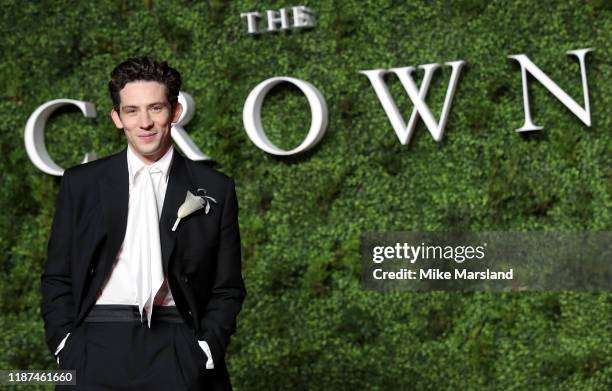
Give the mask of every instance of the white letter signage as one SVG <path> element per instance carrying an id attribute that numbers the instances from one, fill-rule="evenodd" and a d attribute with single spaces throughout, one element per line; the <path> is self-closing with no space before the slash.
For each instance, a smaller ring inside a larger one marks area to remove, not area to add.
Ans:
<path id="1" fill-rule="evenodd" d="M 301 5 L 288 8 L 282 8 L 278 10 L 265 10 L 267 24 L 266 25 L 267 28 L 258 30 L 258 21 L 263 14 L 259 12 L 249 12 L 241 13 L 240 17 L 246 20 L 248 34 L 256 34 L 262 32 L 269 32 L 286 31 L 292 29 L 300 29 L 314 27 L 315 23 L 314 12 L 306 6 Z M 291 13 L 292 18 L 289 17 Z"/>
<path id="2" fill-rule="evenodd" d="M 190 159 L 195 161 L 212 160 L 209 156 L 205 155 L 193 141 L 184 129 L 183 126 L 189 123 L 195 113 L 195 103 L 193 98 L 188 93 L 181 91 L 178 98 L 179 103 L 182 105 L 183 109 L 182 113 L 177 122 L 172 126 L 171 133 L 172 139 L 180 150 Z"/>
<path id="3" fill-rule="evenodd" d="M 305 81 L 289 77 L 275 77 L 266 80 L 255 87 L 247 97 L 243 110 L 243 123 L 248 136 L 254 144 L 264 151 L 276 155 L 284 156 L 293 155 L 308 150 L 318 143 L 324 135 L 327 127 L 328 115 L 326 102 L 322 94 L 311 84 Z M 311 111 L 311 125 L 307 136 L 299 146 L 289 151 L 281 149 L 274 145 L 267 137 L 261 123 L 261 108 L 266 95 L 273 87 L 283 82 L 288 82 L 293 84 L 299 88 L 307 98 Z"/>
<path id="4" fill-rule="evenodd" d="M 47 120 L 52 113 L 61 107 L 73 105 L 78 107 L 85 117 L 92 118 L 96 116 L 96 109 L 93 103 L 70 99 L 56 99 L 45 103 L 37 108 L 29 117 L 24 130 L 24 140 L 27 153 L 34 165 L 42 171 L 50 175 L 59 176 L 63 175 L 64 169 L 57 165 L 50 156 L 46 147 L 44 134 Z M 83 163 L 93 160 L 91 153 L 87 153 L 82 162 Z"/>
<path id="5" fill-rule="evenodd" d="M 282 76 L 268 79 L 257 85 L 249 94 L 243 106 L 243 123 L 247 136 L 258 148 L 273 155 L 290 156 L 309 150 L 323 138 L 328 126 L 328 109 L 325 99 L 318 89 L 305 80 Z M 435 142 L 442 141 L 464 61 L 458 60 L 444 63 L 451 67 L 451 73 L 439 119 L 435 119 L 427 103 L 426 99 L 433 76 L 442 64 L 432 63 L 417 66 L 425 72 L 419 89 L 411 75 L 417 69 L 413 66 L 357 71 L 367 76 L 401 144 L 408 145 L 415 131 L 418 118 L 422 119 Z M 284 82 L 296 85 L 306 97 L 311 111 L 311 123 L 306 137 L 299 146 L 291 150 L 285 150 L 278 147 L 269 140 L 261 123 L 261 110 L 265 97 L 274 86 Z M 577 56 L 580 65 L 584 102 L 583 108 L 539 68 L 524 54 L 507 56 L 517 61 L 521 68 L 522 86 L 525 120 L 523 126 L 515 131 L 522 132 L 544 129 L 534 124 L 531 117 L 528 93 L 527 72 L 538 81 L 587 126 L 591 126 L 591 116 L 585 60 L 586 54 L 594 50 L 587 48 L 568 51 L 568 55 Z M 51 114 L 60 107 L 67 105 L 76 105 L 87 118 L 97 116 L 93 103 L 69 99 L 57 99 L 45 103 L 36 109 L 28 119 L 24 133 L 24 141 L 29 158 L 42 172 L 61 177 L 63 170 L 49 155 L 44 142 L 45 124 Z M 201 151 L 184 129 L 195 113 L 195 101 L 188 93 L 180 92 L 178 100 L 184 108 L 181 117 L 172 127 L 172 138 L 178 148 L 192 161 L 212 160 Z M 392 72 L 397 76 L 413 105 L 407 125 L 384 80 L 384 75 Z M 311 11 L 305 6 L 292 7 L 293 27 L 310 27 L 314 22 L 310 15 Z M 280 13 L 268 13 L 270 28 L 285 29 L 290 23 L 288 9 L 281 9 Z M 261 15 L 255 12 L 240 15 L 247 19 L 249 33 L 256 33 L 256 21 Z M 83 164 L 96 158 L 94 152 L 85 154 Z"/>
<path id="6" fill-rule="evenodd" d="M 45 144 L 45 125 L 50 115 L 58 108 L 69 105 L 75 105 L 82 111 L 85 117 L 91 118 L 96 117 L 96 109 L 93 103 L 70 99 L 56 99 L 45 103 L 37 108 L 29 117 L 24 130 L 24 141 L 27 154 L 35 166 L 45 173 L 56 176 L 63 176 L 64 169 L 55 163 L 49 154 Z M 183 111 L 177 123 L 172 126 L 171 135 L 178 148 L 190 159 L 195 161 L 210 160 L 197 146 L 183 128 L 192 118 L 195 112 L 195 104 L 193 98 L 188 94 L 181 91 L 178 99 L 183 107 Z M 85 163 L 96 159 L 96 152 L 88 152 L 81 163 Z"/>
<path id="7" fill-rule="evenodd" d="M 369 79 L 381 104 L 391 123 L 402 145 L 408 144 L 414 131 L 419 114 L 420 115 L 434 140 L 438 142 L 442 140 L 445 127 L 456 88 L 461 68 L 465 61 L 454 61 L 445 63 L 452 67 L 452 71 L 443 106 L 439 124 L 434 118 L 425 100 L 433 74 L 440 64 L 429 64 L 418 66 L 426 71 L 419 91 L 411 75 L 415 68 L 411 67 L 393 68 L 388 70 L 382 69 L 368 70 L 358 72 L 366 75 Z M 389 72 L 396 73 L 414 106 L 408 125 L 406 125 L 383 79 L 384 74 Z"/>
<path id="8" fill-rule="evenodd" d="M 552 80 L 533 63 L 525 54 L 511 55 L 507 57 L 514 59 L 519 62 L 521 69 L 525 121 L 522 127 L 515 130 L 518 132 L 540 130 L 544 127 L 535 125 L 532 121 L 529 102 L 527 78 L 527 71 L 533 76 L 576 116 L 587 126 L 591 127 L 591 120 L 587 78 L 586 74 L 585 57 L 587 53 L 594 50 L 590 48 L 567 51 L 567 55 L 573 55 L 577 57 L 580 65 L 582 85 L 584 98 L 584 109 Z"/>

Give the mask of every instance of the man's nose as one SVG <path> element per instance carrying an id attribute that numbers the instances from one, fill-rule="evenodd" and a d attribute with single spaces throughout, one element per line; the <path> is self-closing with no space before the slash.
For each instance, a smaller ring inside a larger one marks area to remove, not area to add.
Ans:
<path id="1" fill-rule="evenodd" d="M 148 129 L 152 127 L 154 124 L 153 120 L 150 117 L 147 111 L 146 113 L 142 114 L 139 119 L 140 124 L 139 122 L 140 127 L 144 129 Z"/>

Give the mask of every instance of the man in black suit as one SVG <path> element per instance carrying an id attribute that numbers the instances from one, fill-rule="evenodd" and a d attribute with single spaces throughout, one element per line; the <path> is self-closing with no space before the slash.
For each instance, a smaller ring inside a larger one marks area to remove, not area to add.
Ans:
<path id="1" fill-rule="evenodd" d="M 231 390 L 225 359 L 225 353 L 246 293 L 241 273 L 241 257 L 237 199 L 233 179 L 204 165 L 185 158 L 172 146 L 171 126 L 183 112 L 178 99 L 181 82 L 180 74 L 165 63 L 142 57 L 129 59 L 112 70 L 109 88 L 114 107 L 111 113 L 114 124 L 125 132 L 128 145 L 120 153 L 67 169 L 62 177 L 48 248 L 48 256 L 41 279 L 42 313 L 48 346 L 56 356 L 61 369 L 76 369 L 77 389 L 98 390 Z M 187 200 L 193 207 L 185 211 Z"/>

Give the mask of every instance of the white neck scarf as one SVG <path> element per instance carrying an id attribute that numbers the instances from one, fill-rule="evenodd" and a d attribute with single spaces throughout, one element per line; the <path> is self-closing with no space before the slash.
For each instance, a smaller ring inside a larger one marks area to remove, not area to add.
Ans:
<path id="1" fill-rule="evenodd" d="M 161 207 L 158 203 L 156 196 L 157 190 L 154 183 L 159 183 L 163 174 L 159 167 L 152 166 L 142 166 L 135 175 L 133 208 L 135 213 L 130 213 L 127 223 L 125 240 L 131 243 L 130 252 L 128 256 L 130 260 L 130 270 L 136 284 L 136 291 L 141 318 L 143 314 L 143 307 L 146 312 L 148 324 L 150 328 L 154 300 L 164 281 L 164 277 L 162 265 L 161 246 L 159 230 L 159 220 L 161 212 Z M 151 176 L 157 176 L 155 181 Z"/>

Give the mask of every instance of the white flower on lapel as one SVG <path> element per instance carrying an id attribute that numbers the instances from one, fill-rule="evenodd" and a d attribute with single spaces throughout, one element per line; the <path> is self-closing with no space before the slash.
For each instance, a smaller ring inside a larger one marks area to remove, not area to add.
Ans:
<path id="1" fill-rule="evenodd" d="M 186 194 L 186 198 L 184 202 L 179 208 L 177 214 L 177 218 L 171 231 L 175 231 L 181 219 L 200 209 L 205 208 L 205 214 L 208 214 L 210 210 L 210 201 L 217 203 L 217 201 L 212 197 L 205 195 L 208 192 L 204 189 L 199 188 L 196 192 L 197 193 L 201 191 L 205 194 L 203 195 L 195 195 L 188 190 Z"/>

